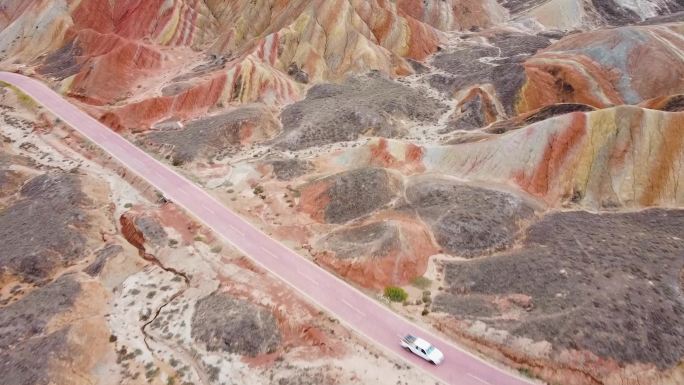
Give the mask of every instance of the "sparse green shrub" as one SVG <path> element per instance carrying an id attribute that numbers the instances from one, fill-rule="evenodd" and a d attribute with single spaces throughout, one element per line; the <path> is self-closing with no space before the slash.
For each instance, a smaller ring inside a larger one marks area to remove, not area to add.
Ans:
<path id="1" fill-rule="evenodd" d="M 422 316 L 424 316 L 428 315 L 430 311 L 426 308 L 425 307 L 421 313 Z"/>
<path id="2" fill-rule="evenodd" d="M 220 372 L 220 368 L 216 366 L 210 365 L 208 365 L 207 372 L 209 376 L 210 382 L 214 382 L 218 381 Z"/>
<path id="3" fill-rule="evenodd" d="M 222 246 L 218 245 L 217 245 L 213 247 L 212 246 L 211 250 L 213 253 L 217 253 L 221 252 L 222 248 Z"/>
<path id="4" fill-rule="evenodd" d="M 159 368 L 154 368 L 156 369 L 146 371 L 145 376 L 149 383 L 154 377 L 155 377 L 159 374 L 160 370 Z"/>
<path id="5" fill-rule="evenodd" d="M 408 295 L 404 289 L 399 287 L 389 286 L 385 288 L 384 292 L 384 296 L 393 302 L 401 302 L 405 301 L 408 297 Z"/>
<path id="6" fill-rule="evenodd" d="M 414 278 L 411 283 L 414 287 L 425 290 L 431 286 L 432 282 L 431 280 L 425 277 L 421 276 Z"/>
<path id="7" fill-rule="evenodd" d="M 254 195 L 261 196 L 264 192 L 264 190 L 262 186 L 258 185 L 254 187 L 253 190 Z"/>
<path id="8" fill-rule="evenodd" d="M 528 368 L 522 367 L 524 368 L 518 368 L 519 373 L 529 378 L 534 378 L 536 377 L 532 371 Z"/>
<path id="9" fill-rule="evenodd" d="M 204 242 L 204 238 L 203 237 L 198 235 L 199 236 L 195 236 L 194 239 L 194 241 L 199 242 Z"/>
<path id="10" fill-rule="evenodd" d="M 124 208 L 131 208 L 133 206 L 132 203 L 126 203 L 125 205 L 124 203 Z"/>

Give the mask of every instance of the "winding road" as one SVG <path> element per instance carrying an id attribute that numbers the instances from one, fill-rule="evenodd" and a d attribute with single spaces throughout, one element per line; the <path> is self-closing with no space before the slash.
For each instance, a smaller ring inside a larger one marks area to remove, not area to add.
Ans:
<path id="1" fill-rule="evenodd" d="M 420 328 L 325 270 L 268 236 L 219 202 L 198 186 L 138 148 L 116 133 L 73 105 L 39 81 L 14 73 L 0 72 L 0 80 L 11 84 L 20 89 L 90 140 L 186 210 L 264 268 L 293 287 L 312 302 L 336 317 L 354 331 L 407 361 L 447 384 L 460 385 L 527 385 L 534 383 L 510 371 L 494 366 L 467 352 L 438 335 Z M 445 360 L 442 365 L 434 366 L 400 348 L 398 335 L 410 332 L 431 342 L 445 354 Z"/>

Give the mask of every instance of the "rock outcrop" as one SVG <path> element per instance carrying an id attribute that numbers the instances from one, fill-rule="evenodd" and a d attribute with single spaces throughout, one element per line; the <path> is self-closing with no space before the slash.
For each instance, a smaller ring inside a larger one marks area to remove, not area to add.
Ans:
<path id="1" fill-rule="evenodd" d="M 680 167 L 684 154 L 681 127 L 684 117 L 683 113 L 670 113 L 633 107 L 623 106 L 591 112 L 576 112 L 548 119 L 500 136 L 495 136 L 478 142 L 427 148 L 424 162 L 428 169 L 466 178 L 503 183 L 512 181 L 526 191 L 543 199 L 551 205 L 574 203 L 593 208 L 660 206 L 680 206 L 684 201 L 684 194 L 678 183 L 684 176 L 684 168 Z"/>
<path id="2" fill-rule="evenodd" d="M 327 251 L 316 255 L 318 263 L 329 267 L 347 279 L 362 286 L 380 290 L 389 285 L 404 285 L 425 272 L 429 257 L 437 252 L 437 248 L 433 243 L 430 231 L 424 224 L 408 215 L 393 213 L 383 213 L 372 218 L 368 223 L 341 228 L 327 235 L 318 242 L 317 248 Z"/>
<path id="3" fill-rule="evenodd" d="M 276 141 L 276 147 L 293 150 L 358 139 L 362 135 L 392 138 L 404 136 L 408 122 L 425 122 L 437 120 L 447 107 L 439 101 L 428 96 L 425 92 L 413 89 L 383 77 L 376 73 L 363 76 L 350 78 L 341 84 L 319 84 L 309 90 L 305 99 L 286 107 L 281 114 L 283 133 Z"/>
<path id="4" fill-rule="evenodd" d="M 436 241 L 449 254 L 467 257 L 480 256 L 510 247 L 514 242 L 525 222 L 530 220 L 534 214 L 534 208 L 514 194 L 470 186 L 450 180 L 431 177 L 413 177 L 405 188 L 407 202 L 423 221 L 430 225 Z"/>
<path id="5" fill-rule="evenodd" d="M 378 168 L 361 168 L 317 180 L 303 187 L 301 192 L 300 209 L 319 221 L 330 223 L 342 223 L 362 217 L 371 213 L 388 204 L 399 195 L 401 184 L 396 177 L 386 170 Z"/>
<path id="6" fill-rule="evenodd" d="M 299 0 L 288 4 L 279 1 L 193 2 L 172 2 L 163 7 L 161 1 L 112 3 L 102 0 L 83 0 L 73 7 L 62 7 L 48 0 L 37 0 L 20 4 L 14 1 L 3 14 L 3 30 L 0 34 L 0 58 L 9 61 L 38 62 L 37 72 L 59 83 L 66 93 L 91 106 L 116 105 L 114 121 L 124 128 L 146 127 L 167 118 L 189 119 L 221 104 L 262 101 L 270 104 L 288 102 L 298 98 L 303 73 L 307 81 L 338 80 L 350 74 L 376 70 L 393 75 L 413 72 L 405 58 L 421 60 L 435 51 L 442 36 L 439 30 L 411 16 L 406 4 L 397 5 L 383 0 L 363 1 L 346 1 Z M 185 79 L 184 89 L 173 96 L 160 90 L 180 77 Z M 204 61 L 189 53 L 189 49 L 205 50 L 208 54 Z M 197 64 L 194 71 L 187 72 L 188 62 Z M 100 115 L 110 110 L 99 107 Z M 434 17 L 426 17 L 438 25 Z"/>
<path id="7" fill-rule="evenodd" d="M 262 141 L 272 138 L 279 130 L 279 125 L 268 108 L 262 105 L 247 105 L 227 112 L 190 121 L 184 124 L 182 128 L 171 127 L 153 131 L 144 136 L 143 141 L 162 155 L 167 147 L 172 162 L 177 165 L 193 161 L 198 158 L 210 159 L 218 155 L 228 153 L 232 149 L 258 141 Z"/>
<path id="8" fill-rule="evenodd" d="M 594 31 L 569 35 L 524 62 L 526 83 L 521 92 L 517 108 L 519 112 L 525 112 L 552 103 L 581 103 L 600 108 L 624 104 L 635 104 L 660 96 L 680 93 L 684 87 L 684 70 L 681 66 L 681 56 L 684 49 L 684 26 L 680 25 L 651 27 L 627 27 Z"/>
<path id="9" fill-rule="evenodd" d="M 273 352 L 280 343 L 280 335 L 274 316 L 266 309 L 260 308 L 247 301 L 233 298 L 226 294 L 214 293 L 197 302 L 195 311 L 192 318 L 192 334 L 194 339 L 206 344 L 208 350 L 213 351 L 220 350 L 241 355 L 254 356 Z"/>
<path id="10" fill-rule="evenodd" d="M 448 262 L 445 267 L 445 282 L 450 286 L 436 298 L 433 309 L 466 319 L 481 321 L 500 332 L 488 335 L 495 343 L 513 346 L 515 337 L 526 337 L 536 341 L 549 341 L 553 352 L 547 352 L 542 359 L 559 362 L 561 366 L 589 374 L 600 382 L 610 383 L 615 380 L 613 362 L 623 365 L 646 363 L 663 370 L 678 364 L 684 354 L 681 348 L 684 331 L 679 320 L 684 313 L 680 291 L 680 273 L 684 267 L 684 243 L 680 237 L 684 216 L 683 210 L 655 209 L 632 213 L 593 214 L 586 212 L 561 212 L 548 215 L 528 229 L 521 249 L 482 259 L 463 262 Z M 648 378 L 647 370 L 634 375 Z"/>
<path id="11" fill-rule="evenodd" d="M 85 209 L 87 201 L 81 190 L 78 177 L 69 173 L 55 172 L 36 176 L 23 185 L 19 192 L 19 200 L 0 212 L 0 242 L 4 245 L 0 254 L 0 267 L 2 274 L 16 275 L 27 281 L 40 281 L 49 277 L 59 267 L 70 265 L 87 256 L 87 240 L 82 232 L 87 224 L 87 215 Z"/>

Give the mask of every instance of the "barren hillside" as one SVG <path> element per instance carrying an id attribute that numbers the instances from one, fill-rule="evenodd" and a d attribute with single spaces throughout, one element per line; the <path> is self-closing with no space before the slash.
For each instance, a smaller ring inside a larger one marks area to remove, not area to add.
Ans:
<path id="1" fill-rule="evenodd" d="M 409 293 L 407 302 L 389 305 L 422 326 L 434 328 L 494 361 L 551 384 L 603 385 L 671 385 L 684 383 L 684 220 L 684 2 L 677 0 L 167 0 L 7 0 L 0 4 L 0 69 L 39 78 L 100 121 L 189 178 L 265 232 L 379 300 L 386 286 L 400 286 Z M 0 245 L 2 296 L 0 376 L 17 384 L 60 383 L 64 378 L 85 383 L 154 382 L 320 384 L 421 382 L 420 373 L 382 355 L 290 291 L 184 215 L 173 203 L 156 202 L 155 193 L 9 86 L 1 86 Z M 72 367 L 68 355 L 88 357 Z"/>

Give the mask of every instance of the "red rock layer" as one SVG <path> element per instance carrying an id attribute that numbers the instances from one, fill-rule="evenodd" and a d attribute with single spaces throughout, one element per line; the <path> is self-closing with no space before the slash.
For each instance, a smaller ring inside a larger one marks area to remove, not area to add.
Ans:
<path id="1" fill-rule="evenodd" d="M 517 111 L 527 112 L 549 104 L 569 102 L 582 103 L 601 108 L 622 104 L 637 104 L 648 99 L 679 93 L 684 89 L 684 67 L 681 59 L 684 46 L 683 26 L 678 25 L 669 26 L 625 27 L 569 35 L 526 61 L 525 66 L 527 81 L 521 93 Z"/>
<path id="2" fill-rule="evenodd" d="M 99 112 L 105 122 L 112 122 L 117 129 L 142 129 L 159 120 L 171 117 L 183 119 L 200 115 L 213 107 L 229 103 L 261 101 L 270 104 L 288 103 L 299 98 L 300 88 L 286 73 L 293 63 L 307 74 L 310 81 L 341 79 L 351 73 L 377 70 L 394 75 L 409 74 L 412 70 L 404 58 L 423 59 L 436 50 L 442 34 L 430 25 L 418 20 L 389 0 L 299 0 L 293 1 L 271 0 L 204 1 L 198 0 L 124 0 L 113 3 L 107 0 L 83 0 L 68 8 L 60 8 L 45 0 L 11 2 L 2 10 L 3 23 L 14 21 L 23 28 L 16 28 L 18 43 L 9 48 L 8 58 L 21 54 L 22 62 L 34 61 L 33 51 L 49 54 L 40 60 L 51 59 L 50 66 L 59 68 L 62 89 L 85 104 L 107 107 Z M 203 64 L 197 55 L 182 47 L 209 51 L 216 57 L 225 59 L 224 64 L 194 73 L 182 64 L 184 60 L 192 60 L 191 68 Z M 30 28 L 40 19 L 54 31 L 48 44 L 28 50 Z M 159 96 L 160 90 L 172 79 L 182 76 L 186 91 L 178 95 Z M 58 57 L 48 55 L 61 47 Z M 54 18 L 46 21 L 43 13 L 49 13 Z"/>
<path id="3" fill-rule="evenodd" d="M 83 55 L 77 59 L 86 66 L 74 77 L 69 93 L 73 96 L 84 96 L 88 98 L 89 104 L 103 104 L 127 97 L 127 93 L 135 86 L 140 79 L 162 68 L 162 55 L 155 48 L 135 41 L 124 39 L 116 35 L 110 34 L 103 35 L 89 29 L 78 31 L 75 42 L 83 51 Z"/>
<path id="4" fill-rule="evenodd" d="M 120 218 L 121 231 L 126 240 L 140 251 L 140 253 L 144 253 L 145 249 L 144 245 L 145 241 L 143 234 L 135 225 L 135 213 L 129 212 L 125 212 Z"/>
<path id="5" fill-rule="evenodd" d="M 389 147 L 389 141 L 384 138 L 379 138 L 376 144 L 370 144 L 370 156 L 369 165 L 377 167 L 394 169 L 402 171 L 405 175 L 419 173 L 425 170 L 422 160 L 424 153 L 424 148 L 410 143 L 400 149 L 401 156 L 394 155 Z"/>
<path id="6" fill-rule="evenodd" d="M 560 174 L 563 173 L 568 161 L 572 161 L 573 149 L 587 133 L 586 124 L 586 116 L 581 113 L 572 114 L 568 117 L 569 123 L 565 129 L 558 133 L 554 133 L 548 137 L 543 154 L 536 167 L 530 173 L 526 170 L 520 170 L 514 177 L 515 182 L 526 191 L 534 195 L 543 197 L 550 193 L 556 177 Z"/>
<path id="7" fill-rule="evenodd" d="M 325 252 L 317 253 L 315 257 L 316 262 L 333 270 L 348 280 L 364 287 L 376 290 L 381 290 L 390 285 L 406 285 L 413 279 L 424 274 L 426 270 L 429 257 L 437 253 L 438 249 L 432 241 L 431 234 L 425 224 L 415 218 L 396 213 L 382 213 L 372 218 L 368 223 L 379 221 L 389 222 L 397 228 L 399 241 L 394 248 L 389 249 L 382 255 L 373 256 L 360 254 L 355 258 L 337 258 L 333 252 Z"/>
<path id="8" fill-rule="evenodd" d="M 467 0 L 428 0 L 424 1 L 408 0 L 397 0 L 397 6 L 400 11 L 410 16 L 415 19 L 426 23 L 436 28 L 444 31 L 457 29 L 462 30 L 470 29 L 474 27 L 488 27 L 498 22 L 503 20 L 504 12 L 496 2 Z"/>
<path id="9" fill-rule="evenodd" d="M 548 119 L 517 130 L 482 141 L 457 145 L 426 149 L 427 169 L 471 179 L 503 183 L 513 182 L 522 189 L 544 200 L 552 207 L 573 203 L 592 208 L 617 207 L 671 206 L 684 204 L 684 191 L 679 186 L 684 177 L 684 168 L 680 167 L 684 158 L 684 113 L 649 110 L 627 106 L 588 112 L 576 112 Z"/>

